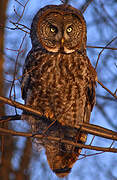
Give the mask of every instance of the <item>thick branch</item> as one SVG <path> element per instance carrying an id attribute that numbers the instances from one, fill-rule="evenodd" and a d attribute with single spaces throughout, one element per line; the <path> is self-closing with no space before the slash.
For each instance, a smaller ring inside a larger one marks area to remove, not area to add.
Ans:
<path id="1" fill-rule="evenodd" d="M 45 138 L 46 139 L 53 141 L 64 143 L 79 147 L 79 148 L 83 148 L 93 150 L 99 151 L 110 152 L 117 153 L 117 149 L 115 148 L 109 148 L 99 147 L 88 145 L 81 144 L 79 143 L 75 143 L 69 140 L 62 139 L 57 137 L 46 136 L 38 134 L 37 134 L 33 136 L 33 135 L 32 133 L 16 132 L 15 131 L 2 128 L 0 128 L 0 133 L 5 134 L 3 135 L 8 135 L 17 136 L 30 137 L 28 138 L 33 137 L 43 139 Z"/>
<path id="2" fill-rule="evenodd" d="M 35 115 L 42 116 L 40 112 L 39 111 L 29 107 L 18 102 L 12 100 L 8 98 L 0 96 L 0 101 L 5 102 L 3 103 L 8 104 L 19 109 L 24 110 L 31 113 Z"/>
<path id="3" fill-rule="evenodd" d="M 79 123 L 79 125 L 77 125 L 77 128 L 87 133 L 91 134 L 105 138 L 115 140 L 117 140 L 117 133 L 115 132 L 102 127 L 91 124 L 85 123 Z M 1 101 L 12 106 L 26 111 L 30 113 L 31 114 L 38 116 L 42 118 L 48 119 L 47 117 L 43 116 L 42 115 L 39 111 L 34 109 L 22 104 L 17 102 L 4 97 L 1 97 L 0 95 L 0 101 Z M 53 119 L 50 120 L 53 121 Z"/>

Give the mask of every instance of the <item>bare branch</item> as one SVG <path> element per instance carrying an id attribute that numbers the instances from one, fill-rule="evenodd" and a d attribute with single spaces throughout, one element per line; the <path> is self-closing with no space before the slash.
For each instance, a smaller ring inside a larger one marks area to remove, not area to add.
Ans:
<path id="1" fill-rule="evenodd" d="M 16 23 L 12 21 L 9 21 L 11 24 L 15 25 L 19 29 L 23 30 L 22 28 L 19 27 L 19 26 L 22 26 L 24 28 L 30 31 L 30 28 L 28 28 L 27 26 L 20 23 Z M 18 26 L 18 25 L 20 25 Z"/>
<path id="2" fill-rule="evenodd" d="M 87 48 L 93 48 L 106 49 L 113 50 L 117 50 L 117 48 L 111 47 L 98 46 L 89 46 L 88 44 Z"/>
<path id="3" fill-rule="evenodd" d="M 16 27 L 14 28 L 8 27 L 4 27 L 11 30 L 17 30 L 18 29 L 26 33 L 30 34 L 31 33 L 23 29 L 24 28 L 30 30 L 27 26 L 23 25 L 24 24 L 17 23 L 10 21 L 10 23 L 11 23 Z M 21 27 L 17 26 L 19 25 L 23 27 Z"/>
<path id="4" fill-rule="evenodd" d="M 98 83 L 108 92 L 114 97 L 117 99 L 116 91 L 116 89 L 114 93 L 113 93 L 107 88 L 99 81 L 97 80 Z"/>
<path id="5" fill-rule="evenodd" d="M 8 98 L 0 96 L 0 101 L 5 102 L 3 103 L 8 104 L 14 107 L 18 108 L 22 110 L 24 110 L 38 116 L 41 116 L 42 117 L 41 113 L 39 111 L 29 107 L 18 102 L 12 100 Z"/>
<path id="6" fill-rule="evenodd" d="M 10 98 L 11 96 L 12 91 L 14 84 L 16 75 L 17 69 L 18 60 L 19 56 L 22 51 L 21 50 L 23 43 L 26 37 L 26 32 L 25 34 L 20 45 L 16 59 L 15 68 L 13 76 L 13 80 L 11 85 L 10 94 Z"/>
<path id="7" fill-rule="evenodd" d="M 117 140 L 117 132 L 112 131 L 102 127 L 91 124 L 85 123 L 79 123 L 79 125 L 77 125 L 77 129 L 81 129 L 80 130 L 85 132 L 91 134 L 101 137 L 114 140 Z M 22 104 L 17 102 L 4 97 L 1 97 L 0 95 L 0 101 L 1 101 L 12 106 L 26 111 L 30 113 L 31 114 L 36 115 L 42 118 L 47 119 L 48 119 L 47 117 L 42 115 L 39 111 L 34 109 Z M 55 120 L 52 119 L 50 120 L 55 122 Z"/>
<path id="8" fill-rule="evenodd" d="M 84 13 L 93 0 L 87 0 L 85 4 L 81 7 L 81 12 Z"/>
<path id="9" fill-rule="evenodd" d="M 108 96 L 106 96 L 98 94 L 97 93 L 96 97 L 101 98 L 105 100 L 107 100 L 115 102 L 117 100 L 115 98 Z"/>
<path id="10" fill-rule="evenodd" d="M 117 39 L 117 36 L 114 38 L 108 43 L 107 44 L 100 52 L 98 56 L 97 61 L 95 67 L 96 70 L 99 60 L 99 59 L 102 53 L 105 49 L 107 47 L 114 41 Z"/>
<path id="11" fill-rule="evenodd" d="M 6 122 L 6 121 L 19 120 L 21 119 L 21 115 L 13 115 L 11 116 L 1 116 L 0 119 L 0 123 Z"/>
<path id="12" fill-rule="evenodd" d="M 25 6 L 20 2 L 17 0 L 15 0 L 17 3 L 23 7 Z"/>
<path id="13" fill-rule="evenodd" d="M 30 0 L 26 0 L 28 1 L 24 4 L 26 5 L 24 5 L 20 3 L 19 2 L 19 1 L 16 0 L 17 3 L 18 1 L 19 4 L 23 6 L 23 10 L 22 13 L 19 18 L 17 22 L 16 23 L 16 24 L 19 23 L 24 14 L 25 9 L 29 1 Z"/>
<path id="14" fill-rule="evenodd" d="M 20 23 L 14 23 L 17 24 L 23 27 L 24 28 L 29 30 L 30 32 L 31 29 L 25 25 Z M 14 22 L 10 21 L 11 22 L 13 23 Z"/>
<path id="15" fill-rule="evenodd" d="M 9 27 L 8 26 L 4 27 L 5 28 L 11 30 L 18 30 L 18 29 L 24 32 L 29 34 L 29 32 L 25 30 L 24 29 L 19 27 L 20 26 L 15 25 L 15 28 Z M 0 29 L 3 29 L 3 26 L 1 25 L 0 24 Z M 14 24 L 15 24 L 15 23 L 14 22 Z"/>
<path id="16" fill-rule="evenodd" d="M 56 137 L 46 136 L 38 134 L 34 135 L 31 133 L 17 132 L 15 131 L 2 128 L 0 128 L 0 133 L 4 134 L 5 135 L 20 136 L 31 138 L 32 137 L 43 139 L 45 138 L 46 139 L 53 141 L 64 143 L 72 145 L 76 147 L 88 149 L 93 150 L 99 151 L 110 152 L 117 153 L 117 149 L 115 148 L 111 148 L 99 147 L 87 145 L 82 144 L 73 142 L 73 141 L 63 139 Z"/>

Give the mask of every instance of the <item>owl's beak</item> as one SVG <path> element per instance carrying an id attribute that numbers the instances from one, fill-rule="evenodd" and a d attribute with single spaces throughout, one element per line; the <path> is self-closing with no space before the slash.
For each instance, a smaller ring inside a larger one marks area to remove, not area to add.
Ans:
<path id="1" fill-rule="evenodd" d="M 60 52 L 64 52 L 64 38 L 62 38 L 60 44 Z"/>
<path id="2" fill-rule="evenodd" d="M 61 41 L 61 46 L 63 46 L 64 42 L 64 38 L 62 38 Z"/>

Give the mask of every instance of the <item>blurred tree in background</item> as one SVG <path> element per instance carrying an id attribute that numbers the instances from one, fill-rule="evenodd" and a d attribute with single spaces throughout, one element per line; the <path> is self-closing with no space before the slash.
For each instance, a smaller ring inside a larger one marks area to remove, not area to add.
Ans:
<path id="1" fill-rule="evenodd" d="M 47 0 L 46 2 L 42 0 L 19 0 L 21 1 L 13 0 L 0 0 L 0 95 L 10 97 L 14 100 L 24 103 L 21 98 L 20 81 L 22 73 L 22 68 L 27 54 L 31 47 L 31 43 L 29 33 L 31 23 L 34 16 L 41 7 L 50 4 L 60 4 L 61 0 Z M 117 0 L 112 0 L 108 1 L 104 0 L 94 0 L 90 1 L 86 0 L 69 0 L 69 4 L 79 9 L 84 9 L 84 15 L 87 25 L 87 52 L 93 66 L 95 67 L 98 57 L 99 61 L 96 70 L 97 70 L 98 78 L 104 85 L 114 93 L 117 88 L 117 39 L 116 41 L 117 33 Z M 8 136 L 4 138 L 1 133 L 0 144 L 0 157 L 2 163 L 0 167 L 0 180 L 29 179 L 34 180 L 39 179 L 43 179 L 47 180 L 52 179 L 59 179 L 49 168 L 45 155 L 44 150 L 39 153 L 32 149 L 32 144 L 30 139 L 22 137 L 16 137 Z M 75 164 L 69 176 L 63 179 L 73 180 L 89 180 L 97 179 L 110 180 L 117 180 L 117 158 L 116 154 L 110 153 L 103 153 L 99 155 L 92 155 L 97 152 L 83 149 L 82 154 L 90 155 L 78 161 Z M 117 131 L 117 100 L 98 84 L 97 83 L 96 94 L 96 105 L 93 111 L 91 119 L 91 123 L 99 125 Z M 22 122 L 20 121 L 12 121 L 9 123 L 0 123 L 0 127 L 8 127 L 17 131 L 28 132 L 29 128 L 26 122 Z M 0 116 L 7 115 L 21 114 L 21 110 L 13 108 L 0 102 Z M 97 144 L 101 146 L 109 147 L 112 141 L 97 137 L 94 138 L 93 145 Z M 88 137 L 87 144 L 91 142 L 93 136 L 89 135 Z M 103 49 L 109 42 L 111 43 L 107 47 Z M 114 146 L 117 145 L 115 142 Z"/>

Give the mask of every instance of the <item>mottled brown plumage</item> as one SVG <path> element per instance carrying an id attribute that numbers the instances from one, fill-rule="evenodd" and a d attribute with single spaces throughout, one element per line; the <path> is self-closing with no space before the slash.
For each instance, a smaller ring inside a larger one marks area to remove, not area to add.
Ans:
<path id="1" fill-rule="evenodd" d="M 25 101 L 25 104 L 30 106 L 38 110 L 43 115 L 60 123 L 57 129 L 52 131 L 53 136 L 56 135 L 61 137 L 61 133 L 58 132 L 64 126 L 69 126 L 76 129 L 79 122 L 89 122 L 91 112 L 93 108 L 95 101 L 95 87 L 96 73 L 89 60 L 86 54 L 86 26 L 85 21 L 81 13 L 76 9 L 70 6 L 66 5 L 60 5 L 58 6 L 47 6 L 41 9 L 36 15 L 34 19 L 31 27 L 31 31 L 32 49 L 29 53 L 26 59 L 24 67 L 22 82 L 22 96 Z M 43 144 L 46 149 L 47 158 L 51 168 L 57 173 L 60 169 L 64 169 L 59 174 L 59 176 L 64 176 L 67 174 L 64 171 L 67 166 L 67 169 L 71 168 L 80 153 L 81 149 L 76 148 L 76 149 L 70 146 L 70 151 L 67 145 L 64 145 L 60 143 L 47 142 Z M 34 132 L 38 131 L 41 132 L 47 127 L 46 120 L 45 122 L 35 116 L 27 115 L 24 117 L 29 121 L 32 126 L 32 131 Z M 81 142 L 86 140 L 86 136 L 82 132 L 78 137 L 76 132 L 77 139 L 76 137 L 76 142 Z M 64 154 L 62 147 L 66 146 Z M 66 136 L 62 131 L 62 136 Z M 42 143 L 36 139 L 36 143 L 38 142 Z M 50 158 L 49 155 L 50 151 L 51 153 Z"/>

